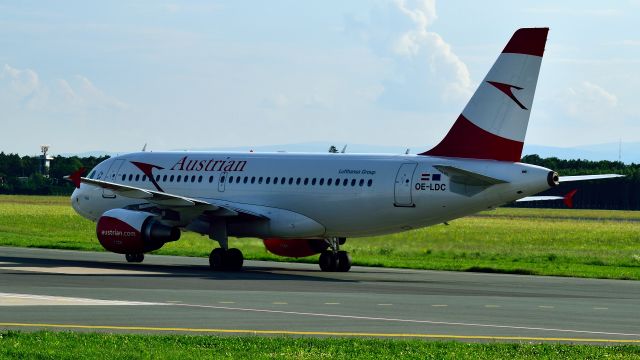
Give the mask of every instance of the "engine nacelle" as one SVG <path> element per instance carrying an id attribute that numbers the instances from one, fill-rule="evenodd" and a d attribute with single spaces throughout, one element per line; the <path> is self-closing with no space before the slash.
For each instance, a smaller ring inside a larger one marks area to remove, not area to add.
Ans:
<path id="1" fill-rule="evenodd" d="M 159 249 L 167 242 L 178 240 L 180 236 L 180 231 L 178 228 L 165 225 L 158 221 L 155 214 L 146 212 L 121 209 L 113 209 L 106 212 L 99 218 L 96 229 L 98 239 L 101 245 L 107 250 L 112 252 L 124 254 L 133 253 L 143 253 Z"/>
<path id="2" fill-rule="evenodd" d="M 270 238 L 268 239 L 263 239 L 263 243 L 268 251 L 276 255 L 287 257 L 304 257 L 318 254 L 327 249 L 328 245 L 326 241 L 322 239 L 290 239 Z"/>

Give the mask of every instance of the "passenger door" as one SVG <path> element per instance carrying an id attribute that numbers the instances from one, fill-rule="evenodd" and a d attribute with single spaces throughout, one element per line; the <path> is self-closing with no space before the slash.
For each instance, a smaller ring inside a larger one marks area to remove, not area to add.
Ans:
<path id="1" fill-rule="evenodd" d="M 412 199 L 412 179 L 418 163 L 405 163 L 400 166 L 395 181 L 395 201 L 394 205 L 398 207 L 411 207 L 415 206 Z"/>

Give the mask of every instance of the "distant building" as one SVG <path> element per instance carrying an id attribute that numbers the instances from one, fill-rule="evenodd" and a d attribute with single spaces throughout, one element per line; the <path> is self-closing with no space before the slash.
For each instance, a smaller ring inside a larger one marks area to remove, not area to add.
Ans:
<path id="1" fill-rule="evenodd" d="M 40 155 L 40 173 L 45 177 L 49 177 L 49 173 L 50 163 L 52 159 L 54 158 L 48 155 L 49 146 L 47 145 L 42 145 L 41 148 L 42 155 Z"/>

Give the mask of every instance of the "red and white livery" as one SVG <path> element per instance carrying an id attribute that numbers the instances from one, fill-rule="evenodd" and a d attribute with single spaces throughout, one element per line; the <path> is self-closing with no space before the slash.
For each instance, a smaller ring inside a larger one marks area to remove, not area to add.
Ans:
<path id="1" fill-rule="evenodd" d="M 394 233 L 441 223 L 510 202 L 563 199 L 559 197 L 532 196 L 562 182 L 614 177 L 618 175 L 560 177 L 552 170 L 519 162 L 522 151 L 548 32 L 548 28 L 529 28 L 517 30 L 444 139 L 432 149 L 416 155 L 273 153 L 201 152 L 142 152 L 113 157 L 101 163 L 84 178 L 79 171 L 69 177 L 78 186 L 72 196 L 72 206 L 80 215 L 97 222 L 97 238 L 107 250 L 125 254 L 129 262 L 142 262 L 144 253 L 158 249 L 166 243 L 178 240 L 182 231 L 192 231 L 208 236 L 221 245 L 210 253 L 210 266 L 216 270 L 240 270 L 244 258 L 238 249 L 229 248 L 229 237 L 253 237 L 262 239 L 268 250 L 280 256 L 299 257 L 320 254 L 320 268 L 325 271 L 349 271 L 352 258 L 339 248 L 348 238 Z M 570 205 L 571 195 L 564 199 Z"/>

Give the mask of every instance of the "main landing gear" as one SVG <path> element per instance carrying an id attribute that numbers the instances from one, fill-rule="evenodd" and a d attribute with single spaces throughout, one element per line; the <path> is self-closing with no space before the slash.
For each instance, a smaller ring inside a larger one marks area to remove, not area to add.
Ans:
<path id="1" fill-rule="evenodd" d="M 139 263 L 143 262 L 144 258 L 144 254 L 142 253 L 126 253 L 125 256 L 126 261 L 130 263 Z"/>
<path id="2" fill-rule="evenodd" d="M 243 263 L 243 254 L 239 249 L 235 248 L 228 249 L 220 248 L 214 248 L 210 254 L 209 259 L 210 269 L 218 271 L 224 270 L 233 271 L 238 271 L 242 269 Z"/>
<path id="3" fill-rule="evenodd" d="M 319 265 L 322 271 L 329 272 L 348 272 L 350 269 L 352 264 L 352 260 L 348 252 L 339 250 L 339 246 L 345 243 L 347 239 L 334 237 L 335 238 L 324 239 L 329 245 L 329 249 L 322 252 L 319 259 Z"/>

